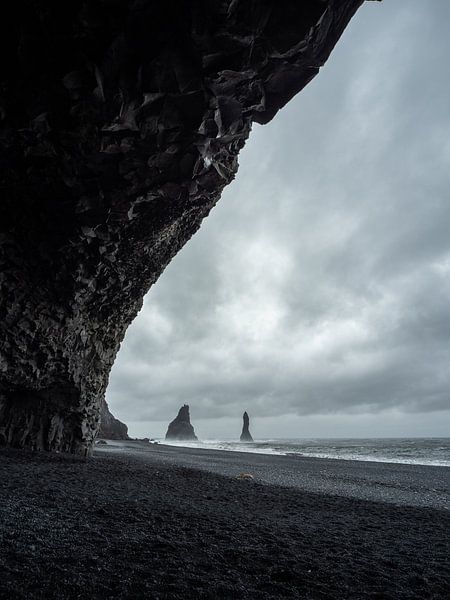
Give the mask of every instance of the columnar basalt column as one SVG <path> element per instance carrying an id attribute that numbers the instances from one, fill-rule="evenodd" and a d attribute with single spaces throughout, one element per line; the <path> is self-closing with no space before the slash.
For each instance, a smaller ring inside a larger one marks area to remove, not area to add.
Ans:
<path id="1" fill-rule="evenodd" d="M 198 228 L 238 169 L 237 156 L 250 132 L 252 122 L 265 123 L 316 75 L 362 0 L 265 1 L 261 0 L 144 0 L 92 1 L 20 0 L 10 7 L 14 14 L 3 39 L 9 48 L 7 68 L 0 75 L 0 326 L 0 445 L 89 454 L 99 425 L 99 412 L 111 367 L 127 327 L 141 307 L 143 297 L 173 257 Z"/>

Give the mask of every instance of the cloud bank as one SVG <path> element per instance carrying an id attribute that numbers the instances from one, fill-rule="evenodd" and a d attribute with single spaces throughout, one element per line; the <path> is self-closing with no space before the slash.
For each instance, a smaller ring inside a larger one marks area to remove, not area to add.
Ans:
<path id="1" fill-rule="evenodd" d="M 142 311 L 129 329 L 112 372 L 107 398 L 113 411 L 127 422 L 169 421 L 183 402 L 191 405 L 200 419 L 230 419 L 246 410 L 256 417 L 275 419 L 281 415 L 380 414 L 387 410 L 403 413 L 446 411 L 450 406 L 450 201 L 450 120 L 448 100 L 450 93 L 450 39 L 447 32 L 450 10 L 448 0 L 428 2 L 406 0 L 393 3 L 366 3 L 354 19 L 318 77 L 267 126 L 255 126 L 250 140 L 241 155 L 239 175 L 196 235 L 176 257 L 147 296 Z"/>

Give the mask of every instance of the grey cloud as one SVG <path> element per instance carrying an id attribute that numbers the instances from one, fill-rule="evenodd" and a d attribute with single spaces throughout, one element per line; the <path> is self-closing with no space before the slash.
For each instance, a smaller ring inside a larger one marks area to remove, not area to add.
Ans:
<path id="1" fill-rule="evenodd" d="M 450 321 L 447 315 L 450 297 L 450 205 L 448 201 L 450 178 L 449 60 L 450 42 L 447 33 L 450 5 L 446 0 L 429 3 L 406 0 L 390 3 L 367 3 L 355 18 L 320 75 L 266 127 L 257 126 L 241 156 L 240 173 L 196 235 L 170 265 L 147 297 L 142 311 L 129 330 L 112 373 L 108 396 L 111 406 L 125 421 L 168 420 L 183 401 L 191 404 L 199 418 L 232 417 L 246 408 L 255 416 L 377 412 L 393 407 L 405 412 L 450 409 Z"/>

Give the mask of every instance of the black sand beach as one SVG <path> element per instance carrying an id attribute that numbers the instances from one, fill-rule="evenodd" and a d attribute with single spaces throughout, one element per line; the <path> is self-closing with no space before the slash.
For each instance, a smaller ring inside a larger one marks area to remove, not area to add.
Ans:
<path id="1" fill-rule="evenodd" d="M 165 463 L 197 469 L 233 477 L 242 471 L 253 474 L 258 482 L 288 487 L 292 487 L 305 491 L 407 505 L 450 509 L 450 469 L 446 467 L 328 459 L 321 459 L 292 455 L 286 456 L 195 448 L 183 448 L 162 444 L 155 445 L 130 441 L 109 441 L 107 447 L 99 446 L 97 452 L 122 452 L 131 453 L 141 460 L 148 461 L 161 461 Z"/>
<path id="2" fill-rule="evenodd" d="M 301 489 L 293 480 L 281 482 L 292 487 L 265 484 L 262 474 L 281 472 L 284 458 L 287 472 L 293 469 L 289 457 L 269 457 L 235 453 L 200 452 L 154 446 L 147 451 L 139 451 L 136 443 L 134 449 L 104 447 L 87 461 L 65 456 L 0 450 L 0 599 L 58 598 L 239 599 L 299 598 L 306 599 L 447 599 L 450 587 L 448 533 L 450 529 L 450 512 L 438 506 L 448 492 L 448 468 L 383 466 L 376 470 L 373 463 L 295 459 L 309 487 L 331 481 L 328 492 Z M 380 503 L 378 490 L 400 478 L 393 497 Z M 364 496 L 373 488 L 375 500 L 362 499 L 350 491 L 358 488 L 365 472 Z M 241 470 L 255 474 L 254 481 L 236 479 Z M 409 496 L 404 490 L 416 481 L 416 488 Z M 220 470 L 234 477 L 207 472 Z M 413 506 L 407 497 L 417 498 Z"/>

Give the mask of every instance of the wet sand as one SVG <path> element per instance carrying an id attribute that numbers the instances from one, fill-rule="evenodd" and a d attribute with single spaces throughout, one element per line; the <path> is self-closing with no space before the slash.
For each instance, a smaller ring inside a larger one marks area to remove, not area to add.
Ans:
<path id="1" fill-rule="evenodd" d="M 350 491 L 365 479 L 353 462 L 339 466 L 343 461 L 302 461 L 303 481 L 316 482 L 331 479 L 333 494 L 306 490 L 287 478 L 288 488 L 262 482 L 263 463 L 273 478 L 280 469 L 272 459 L 288 458 L 222 452 L 223 459 L 203 450 L 200 455 L 176 448 L 114 448 L 110 446 L 97 450 L 93 458 L 86 461 L 71 457 L 0 450 L 0 599 L 128 598 L 147 599 L 270 599 L 281 598 L 324 599 L 447 599 L 450 584 L 448 567 L 450 512 L 443 509 L 425 505 L 411 506 L 401 491 L 396 499 L 383 502 L 358 498 Z M 252 471 L 256 479 L 248 481 L 218 474 L 219 467 L 233 476 L 242 471 Z M 445 483 L 447 477 L 438 468 L 422 467 L 430 470 L 429 481 Z M 423 487 L 426 476 L 417 471 L 419 495 L 427 497 Z M 415 471 L 405 470 L 404 478 L 412 485 Z M 382 488 L 390 473 L 371 488 Z"/>

